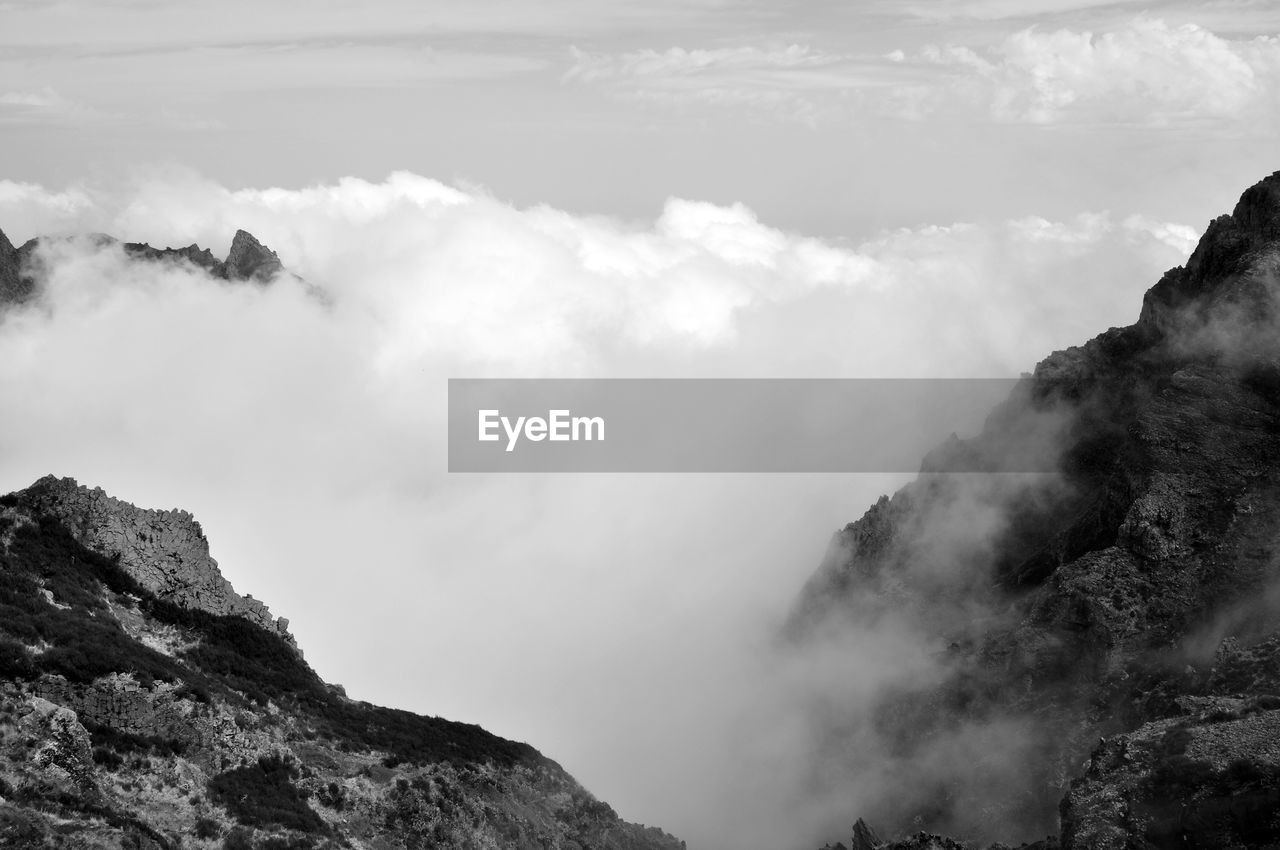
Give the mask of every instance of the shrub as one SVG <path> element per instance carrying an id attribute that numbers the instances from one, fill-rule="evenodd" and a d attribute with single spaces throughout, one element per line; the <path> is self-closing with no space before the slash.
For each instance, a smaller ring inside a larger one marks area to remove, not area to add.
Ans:
<path id="1" fill-rule="evenodd" d="M 120 768 L 123 764 L 123 758 L 114 751 L 105 747 L 94 747 L 92 753 L 94 762 L 99 765 L 110 771 L 114 771 Z"/>
<path id="2" fill-rule="evenodd" d="M 254 850 L 251 834 L 249 831 L 241 827 L 235 827 L 228 832 L 223 841 L 223 850 Z"/>
<path id="3" fill-rule="evenodd" d="M 10 548 L 0 555 L 0 570 L 6 577 L 0 585 L 0 631 L 9 636 L 0 650 L 0 674 L 12 678 L 30 678 L 42 672 L 58 673 L 74 683 L 84 683 L 113 672 L 134 672 L 145 685 L 156 679 L 178 681 L 172 661 L 131 639 L 113 618 L 85 614 L 106 612 L 101 596 L 103 587 L 116 592 L 141 592 L 141 588 L 115 562 L 80 546 L 62 525 L 50 517 L 40 517 L 37 523 L 14 531 Z M 26 662 L 14 652 L 13 639 L 26 643 L 46 642 L 53 648 Z M 51 606 L 41 590 L 49 590 L 64 608 Z"/>
<path id="4" fill-rule="evenodd" d="M 131 753 L 161 757 L 180 756 L 186 751 L 186 744 L 179 740 L 147 735 L 138 735 L 126 732 L 104 725 L 85 720 L 82 722 L 88 732 L 95 747 L 108 748 L 118 753 Z"/>
<path id="5" fill-rule="evenodd" d="M 217 837 L 221 832 L 221 828 L 218 822 L 210 818 L 202 817 L 197 819 L 194 828 L 195 835 L 199 838 L 204 839 L 211 839 Z"/>
<path id="6" fill-rule="evenodd" d="M 206 704 L 210 703 L 212 698 L 209 690 L 205 685 L 198 683 L 185 682 L 174 692 L 174 696 L 179 699 L 189 698 L 196 702 Z"/>
<path id="7" fill-rule="evenodd" d="M 345 789 L 335 782 L 331 782 L 316 795 L 318 800 L 324 805 L 337 811 L 341 811 L 345 804 Z"/>
<path id="8" fill-rule="evenodd" d="M 242 825 L 266 828 L 277 827 L 311 833 L 327 833 L 327 827 L 314 811 L 306 804 L 305 798 L 292 781 L 297 772 L 292 760 L 273 756 L 259 758 L 257 763 L 227 771 L 212 778 L 209 783 L 210 797 L 226 808 Z"/>
<path id="9" fill-rule="evenodd" d="M 313 850 L 316 841 L 308 837 L 300 836 L 288 838 L 281 836 L 271 836 L 263 841 L 259 846 L 259 850 Z"/>
<path id="10" fill-rule="evenodd" d="M 1152 773 L 1152 782 L 1155 792 L 1162 796 L 1182 796 L 1214 781 L 1217 775 L 1210 762 L 1202 760 L 1194 760 L 1184 755 L 1174 755 L 1163 760 Z"/>
<path id="11" fill-rule="evenodd" d="M 31 679 L 35 673 L 35 668 L 26 649 L 21 643 L 0 636 L 0 677 L 11 679 Z"/>

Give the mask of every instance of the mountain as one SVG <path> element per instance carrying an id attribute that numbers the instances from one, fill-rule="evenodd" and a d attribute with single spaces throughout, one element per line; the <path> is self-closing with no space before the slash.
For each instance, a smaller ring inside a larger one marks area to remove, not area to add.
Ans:
<path id="1" fill-rule="evenodd" d="M 200 525 L 187 512 L 143 509 L 52 475 L 0 499 L 0 847 L 267 850 L 318 848 L 563 848 L 567 850 L 682 850 L 684 844 L 659 830 L 626 823 L 537 749 L 490 734 L 477 726 L 349 700 L 340 687 L 325 684 L 306 663 L 287 627 L 261 603 L 237 593 L 221 575 Z"/>
<path id="2" fill-rule="evenodd" d="M 3 232 L 0 232 L 0 304 L 15 302 L 25 300 L 29 293 L 30 282 L 20 272 L 21 262 L 18 252 Z"/>
<path id="3" fill-rule="evenodd" d="M 209 250 L 193 244 L 183 248 L 155 248 L 146 243 L 124 243 L 103 233 L 72 237 L 35 237 L 16 250 L 4 233 L 0 231 L 0 306 L 27 301 L 34 295 L 45 272 L 45 256 L 41 249 L 66 244 L 73 244 L 88 250 L 120 250 L 131 259 L 160 263 L 172 263 L 202 269 L 215 278 L 233 282 L 250 282 L 265 284 L 279 274 L 289 274 L 275 252 L 266 247 L 247 231 L 237 229 L 226 259 L 218 260 Z"/>
<path id="4" fill-rule="evenodd" d="M 1212 221 L 1185 266 L 1171 269 L 1145 295 L 1138 321 L 1046 358 L 990 416 L 978 437 L 951 441 L 925 458 L 919 478 L 837 533 L 823 562 L 801 594 L 787 628 L 787 641 L 798 651 L 840 627 L 872 633 L 891 622 L 932 659 L 927 673 L 885 689 L 874 702 L 828 722 L 831 749 L 868 746 L 884 759 L 882 792 L 857 811 L 885 835 L 916 835 L 881 847 L 950 846 L 940 833 L 975 842 L 1031 840 L 1055 832 L 1036 846 L 1070 849 L 1280 847 L 1280 278 L 1280 176 L 1279 171 L 1245 191 L 1232 213 Z"/>

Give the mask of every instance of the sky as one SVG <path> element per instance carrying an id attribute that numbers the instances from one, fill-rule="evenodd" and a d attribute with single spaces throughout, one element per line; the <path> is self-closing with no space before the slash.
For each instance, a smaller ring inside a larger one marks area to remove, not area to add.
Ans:
<path id="1" fill-rule="evenodd" d="M 0 2 L 0 227 L 17 245 L 37 235 L 98 231 L 159 246 L 197 243 L 224 255 L 237 227 L 255 233 L 298 276 L 262 288 L 221 286 L 190 270 L 150 268 L 75 241 L 50 250 L 55 269 L 38 303 L 0 319 L 0 490 L 18 489 L 47 473 L 69 476 L 143 506 L 192 510 L 230 581 L 286 617 L 315 669 L 359 698 L 473 722 L 539 747 L 628 819 L 662 826 L 698 848 L 806 848 L 844 837 L 868 775 L 821 776 L 812 760 L 814 706 L 850 698 L 910 667 L 886 635 L 859 635 L 798 660 L 773 653 L 777 628 L 836 530 L 910 475 L 448 475 L 445 463 L 445 380 L 457 377 L 1016 377 L 1050 352 L 1136 319 L 1143 291 L 1187 256 L 1206 223 L 1280 163 L 1280 6 L 1247 0 L 1190 3 L 976 0 L 906 3 L 335 2 Z"/>

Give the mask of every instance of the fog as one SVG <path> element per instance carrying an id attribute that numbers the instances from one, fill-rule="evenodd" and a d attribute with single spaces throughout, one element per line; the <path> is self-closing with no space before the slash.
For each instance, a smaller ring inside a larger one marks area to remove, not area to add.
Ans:
<path id="1" fill-rule="evenodd" d="M 65 475 L 145 507 L 184 507 L 200 519 L 226 577 L 288 619 L 316 671 L 357 698 L 468 721 L 537 746 L 628 819 L 661 826 L 699 848 L 807 848 L 835 839 L 895 781 L 856 719 L 883 694 L 943 674 L 927 633 L 891 611 L 831 630 L 799 653 L 780 648 L 779 631 L 834 531 L 914 475 L 448 475 L 444 428 L 448 377 L 1015 377 L 1051 351 L 1136 319 L 1143 291 L 1189 252 L 1195 232 L 1183 225 L 1093 211 L 1065 220 L 922 222 L 915 228 L 822 240 L 773 228 L 748 209 L 673 198 L 643 221 L 510 205 L 479 187 L 447 185 L 409 173 L 293 189 L 229 190 L 194 173 L 171 170 L 126 183 L 48 187 L 0 182 L 0 225 L 16 245 L 35 235 L 98 231 L 159 246 L 198 243 L 222 256 L 237 227 L 253 232 L 297 275 L 262 286 L 218 282 L 189 267 L 141 263 L 82 238 L 48 242 L 38 252 L 49 271 L 39 298 L 0 319 L 0 490 L 20 489 L 46 473 Z M 994 735 L 1010 757 L 1035 742 L 1011 717 L 937 752 L 952 764 L 974 758 L 973 744 Z M 948 526 L 986 540 L 999 514 Z M 856 720 L 834 736 L 832 716 Z"/>

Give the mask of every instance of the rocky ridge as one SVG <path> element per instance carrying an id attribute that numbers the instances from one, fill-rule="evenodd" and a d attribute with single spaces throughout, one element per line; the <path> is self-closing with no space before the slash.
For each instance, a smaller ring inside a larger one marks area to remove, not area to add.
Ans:
<path id="1" fill-rule="evenodd" d="M 799 599 L 787 633 L 798 647 L 831 623 L 875 624 L 883 617 L 908 615 L 939 660 L 930 681 L 883 695 L 867 719 L 905 780 L 862 814 L 893 835 L 924 828 L 981 843 L 1058 832 L 1062 848 L 1181 847 L 1270 847 L 1280 843 L 1280 654 L 1280 232 L 1280 172 L 1245 191 L 1232 213 L 1212 221 L 1186 265 L 1170 271 L 1146 294 L 1138 322 L 1045 358 L 971 440 L 956 440 L 927 457 L 918 479 L 836 534 L 826 558 Z M 1051 476 L 1019 476 L 1010 461 L 1029 452 L 1052 458 L 1060 472 Z M 949 765 L 936 754 L 966 747 L 978 755 Z M 905 838 L 883 847 L 916 847 Z"/>
<path id="2" fill-rule="evenodd" d="M 289 274 L 276 254 L 246 231 L 237 229 L 226 259 L 218 260 L 210 251 L 195 244 L 180 248 L 156 248 L 146 243 L 123 243 L 107 234 L 90 234 L 79 237 L 35 237 L 16 249 L 0 230 L 0 307 L 29 301 L 39 289 L 41 280 L 47 270 L 40 248 L 72 240 L 94 250 L 119 249 L 132 259 L 148 262 L 177 264 L 202 270 L 214 278 L 231 282 L 249 282 L 264 285 L 280 274 Z"/>

